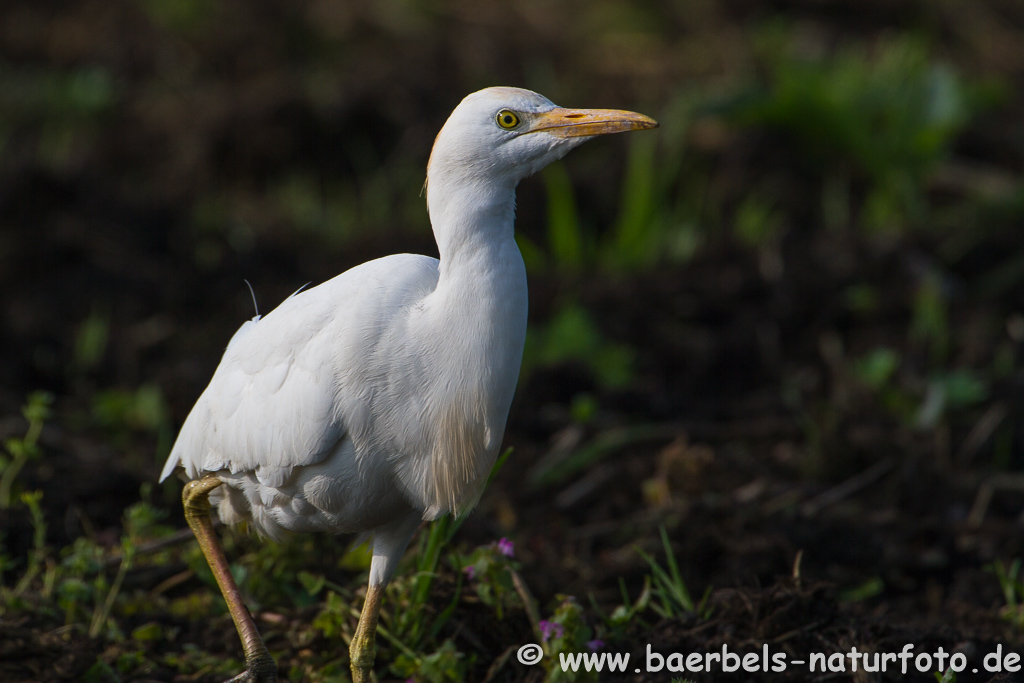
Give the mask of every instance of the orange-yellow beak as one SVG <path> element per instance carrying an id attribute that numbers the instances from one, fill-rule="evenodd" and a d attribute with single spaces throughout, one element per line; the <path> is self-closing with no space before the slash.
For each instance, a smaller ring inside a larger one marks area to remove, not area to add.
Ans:
<path id="1" fill-rule="evenodd" d="M 660 125 L 653 119 L 640 113 L 619 110 L 556 108 L 533 116 L 528 133 L 543 131 L 561 138 L 592 136 L 655 128 Z"/>

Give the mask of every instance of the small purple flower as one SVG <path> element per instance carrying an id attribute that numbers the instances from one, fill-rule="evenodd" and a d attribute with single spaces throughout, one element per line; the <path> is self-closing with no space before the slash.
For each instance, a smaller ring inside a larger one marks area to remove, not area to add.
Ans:
<path id="1" fill-rule="evenodd" d="M 514 543 L 505 537 L 502 537 L 497 543 L 497 550 L 503 555 L 510 558 L 514 556 Z"/>
<path id="2" fill-rule="evenodd" d="M 463 568 L 463 572 L 467 575 L 468 579 L 472 580 L 475 576 L 475 566 L 469 565 Z"/>
<path id="3" fill-rule="evenodd" d="M 561 638 L 564 634 L 564 628 L 562 624 L 546 620 L 541 620 L 538 625 L 541 631 L 543 641 L 546 642 L 554 636 L 556 638 Z"/>
<path id="4" fill-rule="evenodd" d="M 590 650 L 595 652 L 603 648 L 605 644 L 602 640 L 598 639 L 594 639 L 585 643 Z"/>

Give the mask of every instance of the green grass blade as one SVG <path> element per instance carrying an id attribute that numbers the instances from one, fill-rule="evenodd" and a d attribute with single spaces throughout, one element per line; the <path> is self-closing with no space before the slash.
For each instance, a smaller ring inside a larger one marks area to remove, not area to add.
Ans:
<path id="1" fill-rule="evenodd" d="M 576 268 L 582 266 L 584 246 L 572 186 L 567 172 L 561 163 L 555 163 L 546 168 L 542 174 L 547 193 L 548 209 L 547 214 L 549 247 L 556 265 L 561 267 Z"/>

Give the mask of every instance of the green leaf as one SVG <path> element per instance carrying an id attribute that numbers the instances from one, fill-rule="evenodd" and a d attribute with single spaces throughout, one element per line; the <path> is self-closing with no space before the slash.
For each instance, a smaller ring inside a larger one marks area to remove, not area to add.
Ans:
<path id="1" fill-rule="evenodd" d="M 571 182 L 564 166 L 560 163 L 553 163 L 541 173 L 547 192 L 548 211 L 547 220 L 550 252 L 555 262 L 562 267 L 577 268 L 582 266 L 584 245 Z"/>
<path id="2" fill-rule="evenodd" d="M 900 363 L 900 356 L 898 352 L 889 348 L 879 348 L 872 351 L 854 363 L 852 368 L 856 377 L 870 388 L 877 390 L 885 386 L 893 376 Z"/>

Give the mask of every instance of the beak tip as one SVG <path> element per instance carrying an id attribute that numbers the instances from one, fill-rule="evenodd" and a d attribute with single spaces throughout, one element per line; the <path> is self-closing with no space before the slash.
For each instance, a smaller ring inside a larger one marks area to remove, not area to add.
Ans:
<path id="1" fill-rule="evenodd" d="M 556 108 L 539 116 L 536 125 L 528 132 L 545 131 L 558 137 L 591 137 L 599 135 L 657 128 L 661 125 L 653 118 L 637 112 L 618 110 L 571 110 Z"/>
<path id="2" fill-rule="evenodd" d="M 627 119 L 630 125 L 624 130 L 647 130 L 661 127 L 659 122 L 652 118 L 643 114 L 632 112 L 624 112 L 629 115 Z"/>

